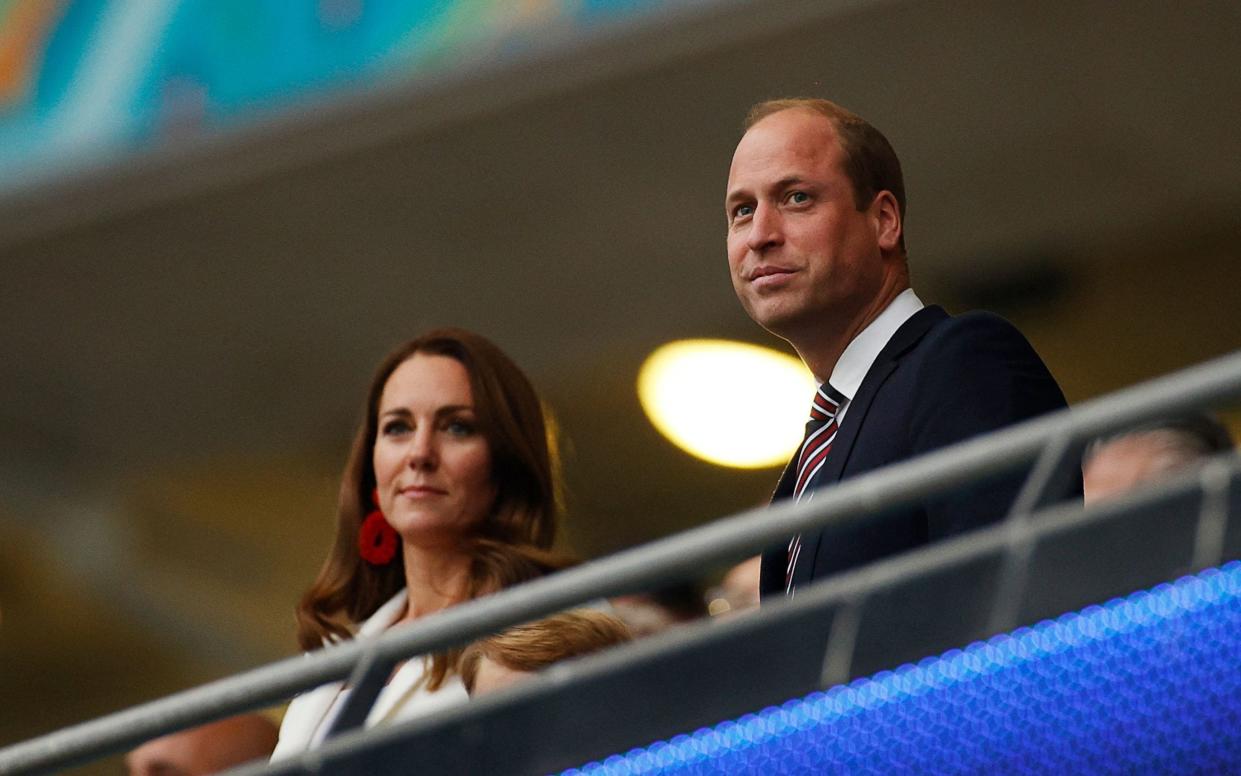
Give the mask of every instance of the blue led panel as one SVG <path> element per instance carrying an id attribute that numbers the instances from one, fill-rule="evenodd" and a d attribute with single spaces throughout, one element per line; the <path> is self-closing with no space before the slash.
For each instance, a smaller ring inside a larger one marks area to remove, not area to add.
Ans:
<path id="1" fill-rule="evenodd" d="M 920 773 L 1215 773 L 1241 770 L 1241 562 L 1231 564 L 960 649 L 759 712 L 565 772 L 569 774 Z"/>

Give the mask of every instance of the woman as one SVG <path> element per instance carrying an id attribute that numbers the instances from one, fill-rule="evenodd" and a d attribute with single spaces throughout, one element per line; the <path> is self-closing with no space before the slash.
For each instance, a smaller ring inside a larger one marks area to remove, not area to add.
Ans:
<path id="1" fill-rule="evenodd" d="M 342 481 L 334 545 L 317 578 L 297 608 L 299 642 L 306 651 L 351 637 L 372 637 L 391 627 L 570 565 L 550 549 L 556 536 L 560 502 L 554 451 L 540 401 L 525 374 L 493 344 L 478 335 L 459 329 L 434 330 L 398 348 L 382 362 L 370 386 L 363 420 L 355 438 Z M 403 662 L 395 671 L 368 716 L 367 725 L 419 716 L 467 698 L 457 673 L 460 650 Z M 295 698 L 286 713 L 274 759 L 318 746 L 349 690 L 333 682 Z"/>

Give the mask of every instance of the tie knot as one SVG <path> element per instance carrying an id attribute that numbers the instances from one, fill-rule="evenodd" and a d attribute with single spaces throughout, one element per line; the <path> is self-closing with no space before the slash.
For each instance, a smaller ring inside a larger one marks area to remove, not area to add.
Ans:
<path id="1" fill-rule="evenodd" d="M 821 423 L 833 419 L 845 397 L 841 394 L 828 383 L 824 382 L 819 388 L 814 397 L 810 413 L 810 423 Z"/>

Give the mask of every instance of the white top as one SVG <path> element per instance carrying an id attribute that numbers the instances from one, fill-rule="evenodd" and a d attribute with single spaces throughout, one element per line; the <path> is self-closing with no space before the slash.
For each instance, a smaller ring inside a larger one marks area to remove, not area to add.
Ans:
<path id="1" fill-rule="evenodd" d="M 837 362 L 828 381 L 832 387 L 845 397 L 835 416 L 837 425 L 841 424 L 852 400 L 877 357 L 899 328 L 910 318 L 925 306 L 911 288 L 902 292 L 864 329 L 850 342 Z"/>
<path id="2" fill-rule="evenodd" d="M 425 686 L 426 659 L 412 658 L 401 665 L 378 696 L 365 722 L 366 727 L 411 719 L 427 715 L 468 700 L 468 696 L 459 677 L 451 674 L 437 691 L 429 691 Z M 339 713 L 350 690 L 342 689 L 343 682 L 333 682 L 318 687 L 294 698 L 283 719 L 278 742 L 271 760 L 289 757 L 320 746 L 331 723 Z M 375 638 L 395 623 L 405 610 L 407 597 L 406 590 L 402 589 L 380 608 L 357 629 L 355 639 Z"/>

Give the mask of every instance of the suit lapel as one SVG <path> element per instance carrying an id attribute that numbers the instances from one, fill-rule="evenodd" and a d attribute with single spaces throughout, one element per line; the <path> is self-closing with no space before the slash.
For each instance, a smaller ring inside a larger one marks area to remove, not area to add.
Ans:
<path id="1" fill-rule="evenodd" d="M 785 565 L 787 561 L 787 540 L 770 547 L 763 552 L 760 568 L 760 597 L 765 598 L 769 596 L 783 596 L 785 584 Z M 795 483 L 795 464 L 797 451 L 786 466 L 771 497 L 771 504 L 791 496 Z"/>
<path id="2" fill-rule="evenodd" d="M 800 443 L 798 449 L 794 451 L 793 456 L 786 465 L 773 493 L 770 499 L 772 503 L 791 496 L 794 488 L 795 468 L 796 461 L 800 450 Z"/>
<path id="3" fill-rule="evenodd" d="M 933 325 L 949 316 L 940 306 L 924 307 L 908 319 L 895 333 L 876 358 L 863 380 L 856 394 L 847 405 L 844 419 L 823 466 L 807 485 L 807 492 L 830 486 L 841 480 L 854 446 L 860 435 L 874 399 L 883 384 L 899 365 L 900 357 L 917 343 Z M 799 587 L 813 581 L 822 534 L 817 531 L 803 537 L 803 545 L 800 557 L 794 572 L 794 585 Z M 787 471 L 780 484 L 787 478 Z"/>

